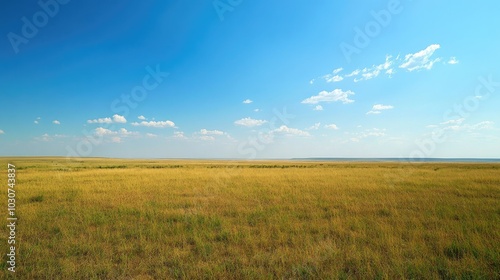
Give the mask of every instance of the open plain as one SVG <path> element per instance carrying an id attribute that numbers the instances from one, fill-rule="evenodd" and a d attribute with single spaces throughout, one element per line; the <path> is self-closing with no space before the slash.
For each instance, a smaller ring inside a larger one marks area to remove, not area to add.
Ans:
<path id="1" fill-rule="evenodd" d="M 34 158 L 0 158 L 3 181 L 7 182 L 7 163 L 16 165 L 17 260 L 15 274 L 7 272 L 5 260 L 1 264 L 4 279 L 188 279 L 500 279 L 500 164 L 448 163 L 348 162 L 157 160 Z M 8 230 L 4 225 L 0 231 L 0 248 L 6 261 Z M 7 217 L 7 183 L 1 190 L 3 217 Z"/>

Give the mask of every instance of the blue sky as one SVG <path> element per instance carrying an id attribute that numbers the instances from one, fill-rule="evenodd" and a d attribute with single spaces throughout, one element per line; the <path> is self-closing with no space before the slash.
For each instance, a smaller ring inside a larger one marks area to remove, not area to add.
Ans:
<path id="1" fill-rule="evenodd" d="M 243 158 L 352 157 L 500 157 L 500 53 L 500 39 L 498 35 L 500 1 L 486 1 L 478 3 L 447 1 L 317 1 L 313 4 L 303 1 L 276 2 L 262 1 L 127 1 L 95 1 L 43 0 L 37 3 L 11 2 L 1 4 L 0 77 L 0 156 L 30 155 L 90 156 L 152 158 Z"/>

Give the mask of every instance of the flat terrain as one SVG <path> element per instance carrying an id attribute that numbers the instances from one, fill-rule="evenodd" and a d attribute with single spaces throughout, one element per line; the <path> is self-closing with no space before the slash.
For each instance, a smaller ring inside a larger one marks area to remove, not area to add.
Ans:
<path id="1" fill-rule="evenodd" d="M 2 216 L 7 218 L 7 162 L 14 164 L 17 170 L 16 203 L 18 220 L 17 235 L 17 279 L 321 279 L 500 279 L 500 164 L 424 163 L 420 164 L 331 162 L 139 160 L 83 159 L 68 161 L 63 158 L 0 158 L 1 181 L 5 182 L 0 191 Z M 4 225 L 0 231 L 0 252 L 4 257 L 0 279 L 15 278 L 6 269 L 7 229 Z"/>

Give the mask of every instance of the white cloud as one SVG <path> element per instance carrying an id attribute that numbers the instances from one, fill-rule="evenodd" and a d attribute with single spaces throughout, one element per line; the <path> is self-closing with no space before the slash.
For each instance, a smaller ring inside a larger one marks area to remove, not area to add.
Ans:
<path id="1" fill-rule="evenodd" d="M 101 127 L 99 127 L 94 130 L 96 135 L 101 136 L 114 135 L 119 134 L 115 131 L 114 131 Z"/>
<path id="2" fill-rule="evenodd" d="M 2 130 L 0 130 L 0 135 L 3 134 L 4 134 L 6 133 Z"/>
<path id="3" fill-rule="evenodd" d="M 222 131 L 217 130 L 213 130 L 201 129 L 200 132 L 200 134 L 205 135 L 223 135 L 226 134 Z"/>
<path id="4" fill-rule="evenodd" d="M 318 111 L 322 111 L 323 109 L 324 108 L 320 105 L 316 105 L 313 110 Z"/>
<path id="5" fill-rule="evenodd" d="M 331 77 L 325 78 L 327 82 L 339 82 L 343 80 L 344 78 L 342 76 L 336 75 Z"/>
<path id="6" fill-rule="evenodd" d="M 125 117 L 117 114 L 113 115 L 113 122 L 118 123 L 126 123 L 127 121 Z"/>
<path id="7" fill-rule="evenodd" d="M 101 127 L 99 127 L 94 130 L 95 135 L 102 136 L 121 136 L 125 137 L 133 135 L 138 135 L 138 132 L 131 132 L 124 128 L 120 128 L 119 130 L 115 131 Z"/>
<path id="8" fill-rule="evenodd" d="M 361 132 L 357 133 L 352 133 L 353 137 L 349 139 L 354 142 L 358 142 L 363 139 L 365 138 L 372 137 L 382 137 L 386 136 L 385 129 L 371 128 L 373 129 L 367 129 Z"/>
<path id="9" fill-rule="evenodd" d="M 391 105 L 375 104 L 372 108 L 372 110 L 387 110 L 395 108 Z"/>
<path id="10" fill-rule="evenodd" d="M 374 65 L 360 69 L 356 69 L 349 73 L 343 75 L 337 74 L 344 69 L 342 68 L 335 69 L 331 74 L 327 74 L 318 78 L 326 80 L 328 82 L 338 82 L 348 78 L 353 77 L 353 81 L 356 82 L 368 80 L 375 78 L 385 73 L 390 79 L 396 72 L 393 65 L 399 65 L 399 67 L 411 72 L 412 71 L 420 69 L 425 69 L 430 70 L 436 62 L 442 61 L 442 58 L 432 58 L 435 51 L 440 48 L 440 44 L 433 44 L 422 50 L 413 54 L 408 54 L 401 60 L 399 53 L 395 59 L 390 55 L 386 55 L 385 62 L 377 65 Z M 456 64 L 460 62 L 454 57 L 450 57 L 447 63 L 450 64 Z M 317 78 L 311 80 L 310 82 L 312 85 Z"/>
<path id="11" fill-rule="evenodd" d="M 262 110 L 258 109 L 255 109 L 252 111 L 256 112 L 260 112 Z"/>
<path id="12" fill-rule="evenodd" d="M 433 44 L 422 50 L 415 53 L 406 55 L 403 62 L 399 67 L 407 70 L 411 72 L 415 70 L 424 69 L 430 70 L 436 62 L 440 61 L 440 58 L 432 59 L 431 58 L 435 51 L 440 48 L 440 44 Z"/>
<path id="13" fill-rule="evenodd" d="M 345 75 L 345 77 L 350 77 L 358 75 L 361 71 L 358 69 L 357 69 L 353 71 L 349 74 Z"/>
<path id="14" fill-rule="evenodd" d="M 112 137 L 111 140 L 111 142 L 116 143 L 121 143 L 122 141 L 121 137 Z"/>
<path id="15" fill-rule="evenodd" d="M 448 64 L 453 64 L 451 65 L 457 64 L 460 62 L 455 58 L 457 57 L 451 57 L 448 62 Z"/>
<path id="16" fill-rule="evenodd" d="M 98 118 L 100 119 L 87 120 L 87 123 L 91 124 L 93 123 L 97 123 L 101 124 L 106 123 L 112 123 L 112 119 L 110 118 Z"/>
<path id="17" fill-rule="evenodd" d="M 493 129 L 494 123 L 495 122 L 489 121 L 485 121 L 472 125 L 471 125 L 467 127 L 471 130 L 478 130 L 489 129 Z"/>
<path id="18" fill-rule="evenodd" d="M 61 121 L 56 120 L 55 120 L 51 123 L 58 125 L 62 124 L 59 122 Z"/>
<path id="19" fill-rule="evenodd" d="M 276 133 L 281 134 L 293 136 L 310 136 L 310 134 L 308 132 L 293 128 L 290 128 L 285 125 L 283 125 L 278 128 L 271 131 L 272 133 Z"/>
<path id="20" fill-rule="evenodd" d="M 184 132 L 178 131 L 174 131 L 173 136 L 173 138 L 182 139 L 187 139 L 187 138 L 184 134 Z"/>
<path id="21" fill-rule="evenodd" d="M 37 116 L 36 120 L 34 120 L 35 125 L 36 124 L 39 124 L 39 120 L 42 118 L 38 117 Z"/>
<path id="22" fill-rule="evenodd" d="M 339 129 L 337 125 L 335 124 L 327 124 L 329 125 L 325 125 L 325 128 L 334 130 L 338 130 Z"/>
<path id="23" fill-rule="evenodd" d="M 379 114 L 382 112 L 380 111 L 387 110 L 395 108 L 391 105 L 375 104 L 370 111 L 365 114 Z"/>
<path id="24" fill-rule="evenodd" d="M 242 126 L 251 127 L 260 126 L 263 124 L 267 123 L 267 121 L 265 120 L 261 120 L 253 119 L 249 117 L 248 117 L 241 119 L 234 122 L 234 124 Z"/>
<path id="25" fill-rule="evenodd" d="M 340 68 L 334 69 L 331 74 L 328 74 L 321 77 L 323 79 L 327 82 L 329 83 L 332 82 L 339 82 L 343 80 L 343 77 L 337 74 L 343 70 L 343 68 L 341 66 Z M 314 79 L 309 82 L 312 84 L 314 83 L 315 79 Z"/>
<path id="26" fill-rule="evenodd" d="M 143 121 L 139 123 L 137 122 L 130 123 L 134 126 L 140 126 L 151 127 L 160 128 L 171 127 L 175 127 L 175 123 L 171 121 L 167 120 L 168 121 Z"/>
<path id="27" fill-rule="evenodd" d="M 136 132 L 132 132 L 128 131 L 124 128 L 122 128 L 118 130 L 118 133 L 123 136 L 135 135 L 139 134 Z"/>
<path id="28" fill-rule="evenodd" d="M 333 74 L 337 74 L 343 70 L 343 68 L 341 67 L 339 68 L 338 68 L 332 71 Z"/>
<path id="29" fill-rule="evenodd" d="M 301 103 L 306 104 L 316 104 L 320 102 L 333 102 L 340 101 L 345 104 L 354 102 L 354 100 L 349 99 L 349 95 L 354 95 L 354 92 L 350 91 L 351 90 L 345 91 L 340 90 L 342 89 L 336 89 L 330 92 L 325 91 L 321 91 L 318 95 L 314 96 L 312 96 L 302 101 Z"/>
<path id="30" fill-rule="evenodd" d="M 484 121 L 474 124 L 471 125 L 467 124 L 462 124 L 465 119 L 463 118 L 459 118 L 461 119 L 452 120 L 440 123 L 443 125 L 449 125 L 443 128 L 444 130 L 461 131 L 466 131 L 470 132 L 478 130 L 489 130 L 494 129 L 494 122 L 490 121 Z"/>
<path id="31" fill-rule="evenodd" d="M 215 137 L 211 136 L 201 136 L 200 139 L 204 141 L 214 141 L 215 139 Z"/>
<path id="32" fill-rule="evenodd" d="M 310 127 L 306 129 L 309 130 L 318 130 L 320 127 L 321 123 L 319 122 L 317 123 L 316 123 Z"/>
<path id="33" fill-rule="evenodd" d="M 247 99 L 242 102 L 245 104 L 249 104 L 253 102 L 252 100 L 248 99 Z"/>
<path id="34" fill-rule="evenodd" d="M 39 124 L 39 121 L 37 120 L 34 121 L 35 124 Z"/>
<path id="35" fill-rule="evenodd" d="M 113 118 L 106 117 L 108 118 L 100 118 L 91 120 L 87 120 L 87 123 L 92 124 L 96 123 L 97 124 L 109 124 L 114 122 L 115 123 L 126 123 L 127 121 L 125 117 L 117 114 L 116 114 L 111 117 Z"/>
<path id="36" fill-rule="evenodd" d="M 158 135 L 150 133 L 146 133 L 146 137 L 150 138 L 154 138 L 158 136 Z"/>
<path id="37" fill-rule="evenodd" d="M 457 118 L 459 119 L 454 119 L 439 123 L 442 125 L 451 125 L 449 124 L 457 125 L 461 125 L 465 120 L 465 118 Z"/>
<path id="38" fill-rule="evenodd" d="M 393 73 L 393 69 L 391 67 L 393 63 L 391 60 L 392 56 L 387 55 L 384 63 L 377 65 L 373 65 L 373 66 L 369 68 L 365 68 L 361 71 L 361 78 L 356 78 L 355 77 L 354 82 L 356 82 L 364 80 L 368 80 L 377 77 L 382 72 L 389 74 L 389 75 Z"/>
<path id="39" fill-rule="evenodd" d="M 141 115 L 137 117 L 139 118 L 137 119 L 142 120 L 146 120 L 146 118 L 142 115 Z"/>
<path id="40" fill-rule="evenodd" d="M 36 137 L 34 138 L 35 140 L 47 142 L 62 138 L 65 138 L 69 136 L 57 134 L 53 135 L 52 136 L 46 133 L 39 137 Z"/>

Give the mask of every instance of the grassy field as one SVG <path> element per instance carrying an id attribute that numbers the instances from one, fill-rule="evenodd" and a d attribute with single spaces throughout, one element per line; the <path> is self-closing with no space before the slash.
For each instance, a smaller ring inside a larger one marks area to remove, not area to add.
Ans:
<path id="1" fill-rule="evenodd" d="M 2 216 L 7 218 L 7 161 L 17 167 L 17 267 L 15 275 L 7 271 L 6 259 L 8 230 L 4 225 L 0 233 L 0 249 L 3 256 L 1 279 L 36 279 L 500 279 L 500 164 L 427 163 L 423 164 L 383 163 L 211 161 L 83 159 L 68 161 L 62 158 L 0 158 L 0 169 L 5 183 L 1 190 Z"/>

